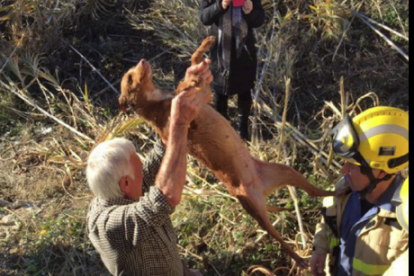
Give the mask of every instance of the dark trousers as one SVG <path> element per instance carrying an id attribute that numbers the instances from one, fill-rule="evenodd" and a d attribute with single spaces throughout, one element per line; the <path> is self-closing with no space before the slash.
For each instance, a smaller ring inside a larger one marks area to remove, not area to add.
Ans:
<path id="1" fill-rule="evenodd" d="M 246 140 L 249 140 L 248 128 L 249 126 L 249 117 L 251 109 L 252 103 L 252 99 L 250 93 L 245 93 L 243 94 L 239 94 L 238 97 L 237 109 L 238 113 L 237 123 L 238 131 L 241 137 Z M 228 113 L 228 96 L 216 93 L 215 98 L 215 102 L 214 102 L 216 110 L 224 117 L 229 120 Z"/>

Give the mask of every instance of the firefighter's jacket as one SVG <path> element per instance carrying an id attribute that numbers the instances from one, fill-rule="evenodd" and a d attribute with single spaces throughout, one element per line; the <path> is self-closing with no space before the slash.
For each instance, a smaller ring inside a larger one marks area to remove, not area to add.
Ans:
<path id="1" fill-rule="evenodd" d="M 408 233 L 398 224 L 395 212 L 384 209 L 380 206 L 376 206 L 368 212 L 376 211 L 362 229 L 356 240 L 354 258 L 352 261 L 352 276 L 376 276 L 383 275 L 390 267 L 393 262 L 408 249 Z M 313 246 L 313 250 L 319 254 L 328 254 L 326 274 L 336 276 L 338 265 L 338 257 L 340 250 L 340 236 L 341 223 L 346 205 L 352 193 L 348 194 L 337 198 L 331 197 L 325 198 L 324 203 L 323 214 L 321 222 L 317 226 Z M 342 189 L 347 186 L 343 179 L 336 184 L 336 190 Z M 399 175 L 391 185 L 402 185 L 404 180 Z"/>

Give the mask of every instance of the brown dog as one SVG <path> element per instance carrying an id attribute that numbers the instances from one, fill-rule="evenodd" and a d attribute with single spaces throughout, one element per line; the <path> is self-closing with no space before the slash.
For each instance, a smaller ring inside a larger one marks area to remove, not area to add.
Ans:
<path id="1" fill-rule="evenodd" d="M 203 104 L 198 116 L 191 124 L 188 136 L 188 148 L 190 155 L 201 162 L 214 173 L 217 178 L 223 183 L 231 195 L 237 197 L 246 211 L 257 220 L 261 227 L 280 242 L 284 250 L 298 262 L 299 266 L 303 268 L 307 266 L 306 262 L 283 240 L 271 223 L 267 215 L 266 196 L 274 190 L 287 184 L 304 189 L 312 196 L 328 196 L 334 193 L 325 191 L 313 186 L 300 174 L 290 167 L 279 164 L 263 162 L 251 156 L 247 147 L 226 119 L 222 116 L 208 104 Z M 121 85 L 121 94 L 119 101 L 121 109 L 125 111 L 127 106 L 131 106 L 137 114 L 145 118 L 165 141 L 168 137 L 168 124 L 172 98 L 175 97 L 173 93 L 164 92 L 154 86 L 152 79 L 152 68 L 145 60 L 141 60 L 138 65 L 128 71 L 123 77 Z M 200 79 L 195 77 L 190 81 L 180 83 L 177 92 L 182 91 L 191 87 L 197 87 L 201 93 L 211 93 L 210 87 Z M 192 64 L 199 64 L 203 59 L 203 55 L 214 43 L 214 37 L 207 37 L 192 57 Z"/>

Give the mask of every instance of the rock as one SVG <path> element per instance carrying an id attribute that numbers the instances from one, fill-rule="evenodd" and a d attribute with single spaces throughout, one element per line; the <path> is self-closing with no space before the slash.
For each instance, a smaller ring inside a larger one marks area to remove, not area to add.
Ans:
<path id="1" fill-rule="evenodd" d="M 11 226 L 15 224 L 16 223 L 16 219 L 15 219 L 13 214 L 9 214 L 9 215 L 3 217 L 0 221 L 0 225 L 9 226 Z"/>

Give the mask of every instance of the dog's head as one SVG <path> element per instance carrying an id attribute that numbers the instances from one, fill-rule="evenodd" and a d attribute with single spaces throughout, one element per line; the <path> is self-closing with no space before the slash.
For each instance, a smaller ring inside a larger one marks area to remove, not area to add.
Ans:
<path id="1" fill-rule="evenodd" d="M 152 81 L 152 69 L 149 63 L 145 60 L 141 60 L 137 65 L 129 70 L 123 77 L 121 83 L 121 95 L 118 100 L 121 110 L 125 112 L 128 106 L 130 106 L 135 110 L 147 107 L 153 102 L 159 102 L 167 98 L 172 98 L 171 94 L 165 93 L 155 87 Z"/>

